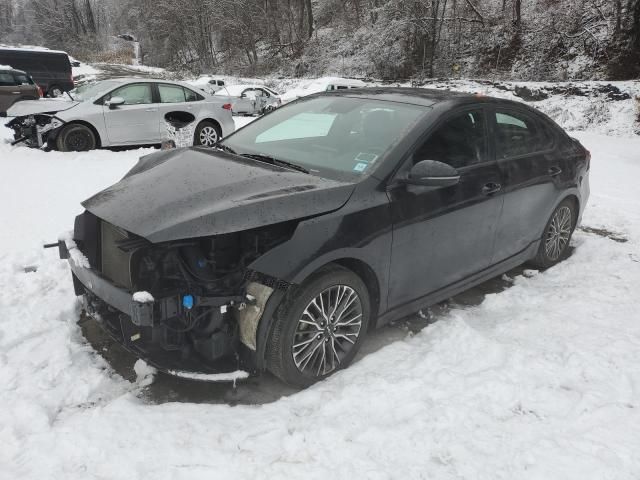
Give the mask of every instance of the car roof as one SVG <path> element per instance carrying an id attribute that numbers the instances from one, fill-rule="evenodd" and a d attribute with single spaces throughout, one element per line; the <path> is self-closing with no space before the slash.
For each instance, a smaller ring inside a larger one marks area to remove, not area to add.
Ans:
<path id="1" fill-rule="evenodd" d="M 243 90 L 250 89 L 266 89 L 270 91 L 274 91 L 263 85 L 253 84 L 238 84 L 234 85 L 225 85 L 224 89 L 215 93 L 221 95 L 225 95 L 225 93 L 221 93 L 226 89 L 229 95 L 233 96 L 237 96 L 241 94 Z"/>
<path id="2" fill-rule="evenodd" d="M 28 75 L 25 71 L 13 68 L 14 67 L 4 65 L 0 65 L 0 71 L 7 72 L 5 71 L 9 71 L 13 73 L 20 73 L 26 75 Z"/>
<path id="3" fill-rule="evenodd" d="M 58 50 L 52 50 L 45 47 L 37 46 L 15 46 L 0 44 L 0 50 L 6 50 L 22 52 L 41 53 L 46 53 L 61 54 L 68 55 L 68 53 L 64 51 Z"/>
<path id="4" fill-rule="evenodd" d="M 381 100 L 412 104 L 420 106 L 432 106 L 446 102 L 453 106 L 474 103 L 492 103 L 508 105 L 513 105 L 529 109 L 530 107 L 520 102 L 477 94 L 444 90 L 406 87 L 367 87 L 344 90 L 337 90 L 313 95 L 325 95 L 355 97 Z"/>
<path id="5" fill-rule="evenodd" d="M 142 77 L 127 77 L 109 78 L 102 81 L 110 81 L 119 82 L 120 84 L 133 83 L 164 83 L 177 85 L 192 89 L 198 88 L 186 82 L 165 79 L 159 78 L 150 78 L 140 76 Z"/>

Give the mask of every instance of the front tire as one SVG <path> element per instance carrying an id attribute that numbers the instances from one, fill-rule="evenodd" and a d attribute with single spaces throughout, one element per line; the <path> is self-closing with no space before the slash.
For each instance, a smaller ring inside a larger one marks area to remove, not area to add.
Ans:
<path id="1" fill-rule="evenodd" d="M 79 124 L 71 124 L 63 127 L 56 140 L 56 146 L 59 151 L 86 151 L 95 149 L 97 144 L 96 137 L 92 130 L 85 125 Z"/>
<path id="2" fill-rule="evenodd" d="M 213 147 L 221 138 L 221 134 L 220 127 L 212 121 L 203 121 L 198 124 L 195 130 L 194 137 L 194 145 L 198 146 L 202 146 Z"/>
<path id="3" fill-rule="evenodd" d="M 364 338 L 370 323 L 370 304 L 368 291 L 363 281 L 356 274 L 338 265 L 334 265 L 320 270 L 301 285 L 288 293 L 275 313 L 274 324 L 266 346 L 267 368 L 284 382 L 297 387 L 306 387 L 349 365 L 355 356 Z"/>
<path id="4" fill-rule="evenodd" d="M 535 258 L 532 262 L 535 266 L 545 269 L 555 265 L 566 258 L 569 243 L 577 221 L 577 214 L 575 204 L 571 199 L 564 199 L 556 208 L 552 214 L 545 227 L 538 252 Z"/>

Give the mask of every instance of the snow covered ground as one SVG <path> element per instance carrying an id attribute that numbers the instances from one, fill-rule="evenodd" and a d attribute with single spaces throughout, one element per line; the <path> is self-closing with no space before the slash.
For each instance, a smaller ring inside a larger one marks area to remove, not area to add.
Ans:
<path id="1" fill-rule="evenodd" d="M 53 250 L 42 250 L 42 243 L 56 241 L 60 233 L 70 229 L 83 199 L 120 178 L 146 150 L 46 153 L 3 143 L 10 133 L 0 126 L 0 438 L 0 479 L 86 479 L 313 478 L 562 479 L 638 479 L 640 475 L 640 282 L 640 137 L 610 137 L 590 132 L 575 134 L 592 152 L 591 199 L 582 224 L 590 230 L 575 233 L 571 258 L 546 272 L 513 271 L 501 281 L 510 287 L 498 293 L 488 293 L 477 306 L 455 298 L 444 308 L 435 309 L 437 321 L 415 334 L 408 333 L 363 357 L 350 368 L 309 389 L 260 405 L 239 405 L 152 401 L 148 395 L 154 375 L 142 365 L 135 366 L 139 380 L 131 382 L 121 377 L 85 339 L 78 324 L 79 304 L 74 297 L 68 269 Z M 211 387 L 211 402 L 215 402 L 216 388 Z"/>

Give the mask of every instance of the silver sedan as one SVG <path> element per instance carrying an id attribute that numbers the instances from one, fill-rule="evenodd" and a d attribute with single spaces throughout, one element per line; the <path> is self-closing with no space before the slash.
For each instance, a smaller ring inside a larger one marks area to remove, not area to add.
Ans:
<path id="1" fill-rule="evenodd" d="M 253 115 L 260 115 L 279 107 L 282 103 L 280 95 L 271 89 L 262 85 L 231 85 L 223 88 L 215 93 L 215 96 L 225 96 L 229 97 L 232 104 L 232 110 L 234 114 Z"/>
<path id="2" fill-rule="evenodd" d="M 63 151 L 83 151 L 101 147 L 158 144 L 168 137 L 165 115 L 170 112 L 185 112 L 194 118 L 192 125 L 194 129 L 193 144 L 211 146 L 221 138 L 233 132 L 235 128 L 231 113 L 231 100 L 223 96 L 213 96 L 195 90 L 190 86 L 179 82 L 133 78 L 106 80 L 81 87 L 66 100 L 58 99 L 46 99 L 19 102 L 7 111 L 7 116 L 14 117 L 7 125 L 14 129 L 15 143 L 24 142 L 29 146 L 56 148 Z"/>

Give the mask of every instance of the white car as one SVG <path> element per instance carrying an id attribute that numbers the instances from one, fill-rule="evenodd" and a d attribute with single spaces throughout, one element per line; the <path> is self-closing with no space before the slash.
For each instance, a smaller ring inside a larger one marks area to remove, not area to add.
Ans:
<path id="1" fill-rule="evenodd" d="M 189 81 L 187 83 L 211 95 L 225 87 L 225 81 L 222 79 L 214 77 L 207 75 L 199 77 L 195 80 Z"/>
<path id="2" fill-rule="evenodd" d="M 234 114 L 259 115 L 267 112 L 279 107 L 282 103 L 280 96 L 277 92 L 263 85 L 250 85 L 245 84 L 241 85 L 235 85 L 227 86 L 216 92 L 215 96 L 226 96 L 230 97 L 232 104 L 232 110 Z"/>
<path id="3" fill-rule="evenodd" d="M 24 142 L 30 146 L 56 148 L 63 151 L 85 151 L 100 147 L 158 144 L 168 138 L 165 115 L 170 112 L 185 112 L 194 118 L 190 125 L 195 125 L 194 145 L 212 146 L 221 138 L 233 132 L 235 128 L 231 113 L 231 104 L 228 98 L 211 96 L 195 90 L 186 84 L 162 80 L 133 78 L 107 80 L 82 86 L 70 95 L 68 100 L 60 99 L 45 99 L 19 102 L 7 110 L 7 116 L 14 118 L 6 125 L 14 129 L 15 143 Z"/>
<path id="4" fill-rule="evenodd" d="M 328 91 L 356 88 L 362 88 L 367 86 L 367 84 L 361 80 L 341 78 L 339 77 L 323 77 L 302 83 L 299 87 L 292 89 L 280 96 L 283 103 L 287 103 L 308 95 Z"/>

